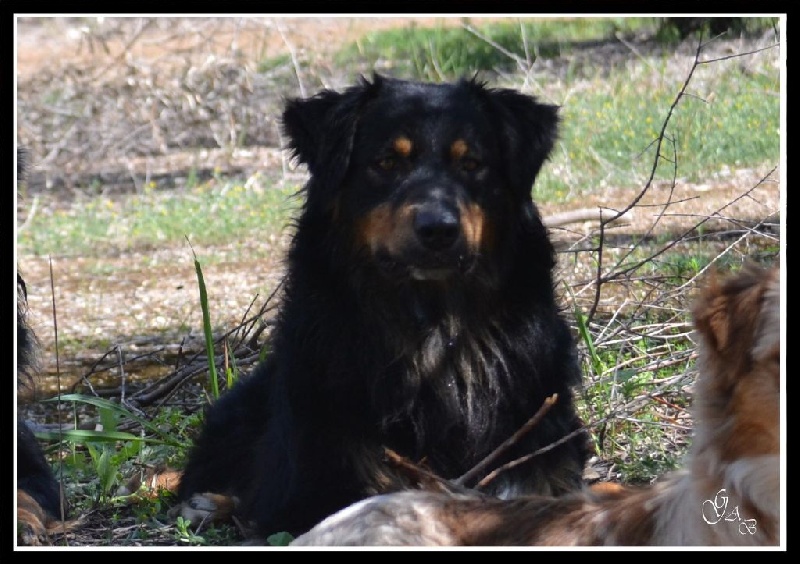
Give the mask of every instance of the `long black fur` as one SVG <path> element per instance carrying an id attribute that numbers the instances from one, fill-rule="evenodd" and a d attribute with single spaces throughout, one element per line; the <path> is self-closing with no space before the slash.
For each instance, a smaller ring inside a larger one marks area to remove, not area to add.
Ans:
<path id="1" fill-rule="evenodd" d="M 282 119 L 292 152 L 311 172 L 289 255 L 285 290 L 268 359 L 211 407 L 187 465 L 178 493 L 182 501 L 204 491 L 234 495 L 241 500 L 240 516 L 254 523 L 259 533 L 305 531 L 328 514 L 366 496 L 407 486 L 404 476 L 385 460 L 383 446 L 421 463 L 444 478 L 454 478 L 466 472 L 525 423 L 553 392 L 560 398 L 548 415 L 497 463 L 503 463 L 537 450 L 580 428 L 570 389 L 581 381 L 573 340 L 556 302 L 553 277 L 554 251 L 531 195 L 532 185 L 557 137 L 558 109 L 512 90 L 492 89 L 472 80 L 440 85 L 415 83 L 374 76 L 342 92 L 325 91 L 309 99 L 289 100 Z M 375 182 L 374 145 L 394 128 L 424 147 L 452 134 L 474 140 L 481 148 L 481 173 L 451 171 L 434 150 L 408 165 L 416 196 L 438 209 L 438 199 L 474 203 L 492 222 L 491 252 L 477 253 L 468 260 L 458 255 L 458 274 L 442 282 L 416 279 L 401 264 L 372 255 L 359 241 L 363 218 L 382 203 L 401 207 L 410 188 L 405 184 Z M 499 476 L 485 491 L 503 497 L 530 492 L 559 494 L 579 487 L 587 452 L 587 438 L 580 433 L 559 446 Z"/>

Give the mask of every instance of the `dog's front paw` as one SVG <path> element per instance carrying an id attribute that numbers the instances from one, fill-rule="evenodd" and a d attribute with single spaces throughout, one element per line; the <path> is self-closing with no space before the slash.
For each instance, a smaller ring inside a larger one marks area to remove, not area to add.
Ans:
<path id="1" fill-rule="evenodd" d="M 165 491 L 175 494 L 182 477 L 182 471 L 168 468 L 156 467 L 150 468 L 143 472 L 137 472 L 124 484 L 117 489 L 116 496 L 128 496 L 135 495 L 145 498 L 155 498 Z"/>
<path id="2" fill-rule="evenodd" d="M 170 516 L 174 518 L 180 516 L 190 522 L 191 526 L 196 527 L 208 523 L 230 521 L 239 503 L 238 497 L 208 493 L 195 494 L 188 500 L 174 507 L 170 512 Z"/>

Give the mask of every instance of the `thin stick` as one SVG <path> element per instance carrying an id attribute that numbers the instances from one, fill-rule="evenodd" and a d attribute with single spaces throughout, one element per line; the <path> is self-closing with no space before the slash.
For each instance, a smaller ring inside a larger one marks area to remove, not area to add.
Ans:
<path id="1" fill-rule="evenodd" d="M 454 486 L 447 480 L 409 460 L 388 447 L 384 447 L 385 454 L 389 461 L 399 467 L 407 471 L 419 482 L 429 481 L 445 491 L 450 492 L 461 489 Z M 429 483 L 426 487 L 430 487 Z"/>
<path id="2" fill-rule="evenodd" d="M 482 473 L 504 452 L 516 443 L 535 426 L 539 423 L 544 416 L 556 402 L 558 398 L 558 393 L 547 397 L 537 412 L 520 428 L 511 436 L 471 469 L 460 477 L 453 481 L 454 485 L 463 486 L 473 480 Z"/>
<path id="3" fill-rule="evenodd" d="M 476 484 L 475 489 L 479 489 L 493 480 L 501 473 L 519 465 L 539 455 L 549 451 L 558 446 L 566 442 L 576 436 L 583 433 L 586 430 L 582 427 L 556 441 L 531 453 L 509 462 L 494 470 L 482 479 Z"/>

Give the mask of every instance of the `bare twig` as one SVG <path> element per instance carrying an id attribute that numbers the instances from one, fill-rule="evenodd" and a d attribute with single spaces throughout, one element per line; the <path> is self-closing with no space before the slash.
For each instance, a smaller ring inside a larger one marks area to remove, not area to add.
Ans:
<path id="1" fill-rule="evenodd" d="M 494 470 L 488 474 L 476 484 L 475 488 L 479 490 L 487 485 L 503 472 L 509 470 L 526 462 L 535 457 L 545 453 L 567 442 L 575 437 L 585 433 L 586 429 L 581 427 L 554 442 L 531 453 L 518 458 L 507 463 Z"/>
<path id="2" fill-rule="evenodd" d="M 388 461 L 403 470 L 413 482 L 415 482 L 424 489 L 454 493 L 452 492 L 466 491 L 464 488 L 440 476 L 400 455 L 390 448 L 384 447 L 384 452 Z"/>
<path id="3" fill-rule="evenodd" d="M 491 46 L 499 52 L 513 60 L 517 65 L 520 71 L 527 73 L 530 69 L 530 66 L 527 61 L 516 54 L 506 49 L 501 45 L 486 36 L 478 30 L 468 23 L 462 23 L 463 28 Z"/>
<path id="4" fill-rule="evenodd" d="M 547 398 L 537 412 L 519 429 L 466 473 L 454 480 L 455 484 L 460 486 L 467 485 L 479 476 L 504 453 L 514 445 L 525 435 L 531 431 L 541 420 L 556 402 L 558 398 L 558 394 L 553 394 Z"/>

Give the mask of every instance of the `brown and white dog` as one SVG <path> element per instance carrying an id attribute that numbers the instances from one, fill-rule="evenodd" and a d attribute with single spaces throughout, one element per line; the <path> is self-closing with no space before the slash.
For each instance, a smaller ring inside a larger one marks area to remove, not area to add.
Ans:
<path id="1" fill-rule="evenodd" d="M 510 501 L 468 494 L 450 494 L 427 491 L 408 491 L 368 498 L 333 515 L 293 542 L 295 546 L 336 545 L 512 545 L 521 546 L 620 545 L 718 546 L 723 545 L 779 545 L 780 538 L 780 272 L 778 266 L 766 271 L 749 265 L 733 276 L 721 281 L 713 274 L 692 309 L 699 340 L 698 374 L 694 404 L 695 432 L 687 467 L 652 486 L 636 488 L 605 484 L 563 497 L 527 496 Z"/>

